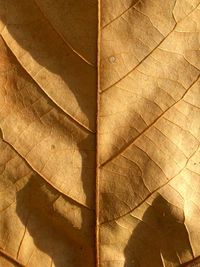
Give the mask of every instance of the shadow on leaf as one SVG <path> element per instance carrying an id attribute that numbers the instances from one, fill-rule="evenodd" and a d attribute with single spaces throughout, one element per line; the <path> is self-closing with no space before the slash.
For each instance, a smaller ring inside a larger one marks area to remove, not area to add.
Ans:
<path id="1" fill-rule="evenodd" d="M 56 267 L 77 266 L 85 266 L 85 261 L 88 266 L 92 266 L 93 262 L 91 255 L 91 243 L 84 239 L 83 225 L 81 225 L 80 229 L 74 227 L 65 214 L 60 213 L 56 210 L 54 205 L 60 196 L 60 194 L 38 176 L 36 174 L 30 178 L 28 182 L 17 194 L 17 204 L 16 211 L 23 224 L 24 224 L 30 236 L 28 240 L 32 239 L 38 251 L 42 251 L 49 256 L 49 261 L 52 259 Z M 36 257 L 36 250 L 34 249 L 29 261 L 34 260 L 33 257 Z M 73 207 L 74 203 L 67 199 L 63 195 L 64 201 L 67 201 Z M 19 249 L 19 254 L 22 247 L 27 245 L 24 245 L 22 239 L 21 246 Z M 27 231 L 23 238 L 27 238 Z"/>
<path id="2" fill-rule="evenodd" d="M 169 266 L 180 266 L 180 260 L 181 256 L 186 255 L 191 259 L 193 255 L 187 230 L 184 224 L 184 215 L 183 210 L 176 207 L 169 203 L 166 199 L 159 195 L 152 203 L 152 205 L 147 209 L 142 218 L 142 221 L 137 225 L 132 234 L 124 251 L 125 257 L 125 263 L 124 267 L 160 267 L 167 263 L 172 265 L 166 265 Z"/>

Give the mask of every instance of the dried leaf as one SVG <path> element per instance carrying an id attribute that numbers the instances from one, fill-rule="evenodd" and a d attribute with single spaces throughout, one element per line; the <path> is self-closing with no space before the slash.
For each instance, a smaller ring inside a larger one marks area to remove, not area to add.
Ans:
<path id="1" fill-rule="evenodd" d="M 0 266 L 5 267 L 19 266 L 34 267 L 161 267 L 198 266 L 200 251 L 200 230 L 198 221 L 200 214 L 200 40 L 200 0 L 95 0 L 66 0 L 28 0 L 0 0 L 0 160 Z"/>

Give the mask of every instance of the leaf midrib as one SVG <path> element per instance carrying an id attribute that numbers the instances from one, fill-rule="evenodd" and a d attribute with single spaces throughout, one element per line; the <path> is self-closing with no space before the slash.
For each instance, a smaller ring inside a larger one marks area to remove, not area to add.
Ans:
<path id="1" fill-rule="evenodd" d="M 100 193 L 99 180 L 100 171 L 99 164 L 100 166 L 99 159 L 99 121 L 100 101 L 100 77 L 100 64 L 101 56 L 100 51 L 101 51 L 100 47 L 101 43 L 101 0 L 98 0 L 98 26 L 97 47 L 97 77 L 97 81 L 96 100 L 97 100 L 96 107 L 96 174 L 95 179 L 96 177 L 95 200 L 95 216 L 96 214 L 95 223 L 95 259 L 96 267 L 100 267 L 100 250 L 99 246 L 100 242 L 99 223 L 100 219 L 99 216 L 100 212 L 99 211 L 100 207 L 99 198 Z"/>

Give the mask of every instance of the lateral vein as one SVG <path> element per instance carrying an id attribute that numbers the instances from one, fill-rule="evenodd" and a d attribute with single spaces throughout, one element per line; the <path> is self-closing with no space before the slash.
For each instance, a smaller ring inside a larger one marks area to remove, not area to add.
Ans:
<path id="1" fill-rule="evenodd" d="M 171 178 L 164 183 L 160 186 L 158 187 L 149 194 L 136 206 L 132 209 L 122 215 L 110 220 L 108 220 L 104 222 L 101 223 L 101 225 L 112 222 L 113 221 L 117 220 L 129 214 L 138 208 L 144 203 L 154 194 L 168 184 L 175 178 L 186 168 L 189 161 L 195 154 L 199 149 L 200 145 L 200 142 L 197 148 L 187 160 L 183 168 L 180 169 L 177 174 L 176 174 Z"/>
<path id="2" fill-rule="evenodd" d="M 41 86 L 31 75 L 25 68 L 21 63 L 10 47 L 8 43 L 6 42 L 5 38 L 1 35 L 7 47 L 12 54 L 15 58 L 18 63 L 23 69 L 27 74 L 33 81 L 42 91 L 45 95 L 45 96 L 49 98 L 54 105 L 63 113 L 73 122 L 82 129 L 93 134 L 95 133 L 91 130 L 91 129 L 87 127 L 76 119 L 71 115 L 63 108 L 49 95 L 47 93 Z"/>
<path id="3" fill-rule="evenodd" d="M 127 73 L 114 83 L 103 90 L 100 92 L 104 93 L 105 92 L 117 84 L 125 78 L 132 72 L 140 66 L 154 51 L 168 38 L 168 36 L 172 34 L 179 23 L 189 16 L 189 15 L 197 9 L 200 4 L 199 4 L 191 11 L 183 18 L 178 22 L 177 21 L 171 31 L 167 34 L 157 46 L 155 46 L 155 48 L 148 54 L 135 66 Z"/>
<path id="4" fill-rule="evenodd" d="M 103 163 L 102 163 L 100 167 L 104 167 L 107 164 L 113 160 L 122 153 L 129 147 L 139 139 L 141 135 L 142 135 L 146 132 L 158 121 L 171 109 L 183 99 L 193 85 L 199 81 L 200 77 L 200 72 L 199 74 L 195 80 L 188 88 L 184 93 L 181 98 L 177 101 L 175 102 L 169 107 L 159 116 L 146 128 L 140 133 L 137 137 L 130 141 L 124 146 L 115 154 Z"/>
<path id="5" fill-rule="evenodd" d="M 90 62 L 84 57 L 74 49 L 70 43 L 65 39 L 61 33 L 59 33 L 55 27 L 49 20 L 40 7 L 37 1 L 38 0 L 34 0 L 34 2 L 37 7 L 40 11 L 43 16 L 47 22 L 52 28 L 56 33 L 62 40 L 65 44 L 67 46 L 72 50 L 74 54 L 75 54 L 79 57 L 86 63 L 91 66 L 94 67 L 94 66 L 95 65 Z"/>
<path id="6" fill-rule="evenodd" d="M 7 259 L 12 262 L 16 264 L 21 267 L 25 267 L 26 266 L 19 261 L 9 254 L 4 250 L 1 248 L 0 249 L 0 254 Z"/>
<path id="7" fill-rule="evenodd" d="M 22 159 L 23 159 L 28 166 L 33 172 L 37 174 L 42 178 L 57 191 L 65 197 L 69 199 L 71 201 L 75 202 L 76 204 L 77 205 L 92 211 L 93 209 L 85 205 L 73 198 L 68 196 L 68 195 L 58 188 L 52 183 L 42 174 L 33 167 L 30 162 L 19 153 L 14 146 L 4 139 L 3 132 L 0 128 L 1 134 L 2 135 L 1 137 L 4 143 L 5 143 L 13 150 L 14 150 L 17 155 Z"/>
<path id="8" fill-rule="evenodd" d="M 137 2 L 131 5 L 119 15 L 110 21 L 102 27 L 102 30 L 111 24 L 116 20 L 118 19 L 131 9 L 135 7 L 140 1 L 141 3 L 141 0 L 138 0 Z"/>

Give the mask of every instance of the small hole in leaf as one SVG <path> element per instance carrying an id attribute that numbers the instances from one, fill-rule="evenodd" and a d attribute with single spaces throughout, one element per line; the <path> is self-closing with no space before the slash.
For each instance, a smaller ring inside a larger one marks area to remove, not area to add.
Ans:
<path id="1" fill-rule="evenodd" d="M 113 56 L 112 55 L 109 59 L 110 63 L 114 63 L 116 60 L 117 59 Z"/>

